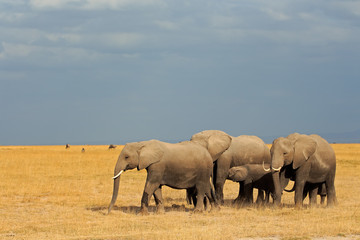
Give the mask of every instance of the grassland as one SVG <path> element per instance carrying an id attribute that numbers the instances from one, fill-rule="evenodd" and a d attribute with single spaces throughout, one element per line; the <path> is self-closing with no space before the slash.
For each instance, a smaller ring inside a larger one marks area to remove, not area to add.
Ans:
<path id="1" fill-rule="evenodd" d="M 113 170 L 121 147 L 108 151 L 107 146 L 73 146 L 66 150 L 64 146 L 0 146 L 0 239 L 203 239 L 275 238 L 280 239 L 311 239 L 316 237 L 343 239 L 348 238 L 360 240 L 360 144 L 333 144 L 337 157 L 337 166 L 336 187 L 339 206 L 332 208 L 317 207 L 298 210 L 293 209 L 293 193 L 284 193 L 282 208 L 276 209 L 268 207 L 264 208 L 252 207 L 237 209 L 231 206 L 231 200 L 237 196 L 238 185 L 228 181 L 225 186 L 226 205 L 218 212 L 206 212 L 202 214 L 192 214 L 192 207 L 185 202 L 185 190 L 174 190 L 164 186 L 163 190 L 166 212 L 160 215 L 151 212 L 149 216 L 137 216 L 147 171 L 130 171 L 122 174 L 118 200 L 114 209 L 110 215 L 106 215 L 112 192 L 112 180 Z M 85 153 L 81 152 L 82 147 L 85 147 Z M 152 199 L 151 206 L 155 205 Z"/>

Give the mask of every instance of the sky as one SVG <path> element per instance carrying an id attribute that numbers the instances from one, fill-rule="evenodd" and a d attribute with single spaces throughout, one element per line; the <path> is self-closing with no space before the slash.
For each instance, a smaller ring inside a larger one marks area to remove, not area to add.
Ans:
<path id="1" fill-rule="evenodd" d="M 172 142 L 186 140 L 199 131 L 210 129 L 222 130 L 233 136 L 247 134 L 267 138 L 287 135 L 294 132 L 307 133 L 340 133 L 360 130 L 360 114 L 360 1 L 346 0 L 303 0 L 299 1 L 277 0 L 197 0 L 191 1 L 155 0 L 0 0 L 0 145 L 104 144 L 123 144 L 127 142 L 154 139 Z"/>

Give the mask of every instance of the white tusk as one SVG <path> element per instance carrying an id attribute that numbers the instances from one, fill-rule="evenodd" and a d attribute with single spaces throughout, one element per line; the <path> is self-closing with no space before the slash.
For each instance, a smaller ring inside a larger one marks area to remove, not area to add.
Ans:
<path id="1" fill-rule="evenodd" d="M 264 160 L 263 162 L 263 167 L 264 171 L 268 172 L 272 169 L 268 168 L 270 169 L 266 169 L 264 165 Z"/>
<path id="2" fill-rule="evenodd" d="M 123 172 L 123 170 L 121 170 L 117 175 L 112 178 L 115 179 L 119 177 Z"/>
<path id="3" fill-rule="evenodd" d="M 275 168 L 271 168 L 275 171 L 281 171 L 279 170 L 283 167 L 280 166 L 280 167 L 276 169 Z"/>

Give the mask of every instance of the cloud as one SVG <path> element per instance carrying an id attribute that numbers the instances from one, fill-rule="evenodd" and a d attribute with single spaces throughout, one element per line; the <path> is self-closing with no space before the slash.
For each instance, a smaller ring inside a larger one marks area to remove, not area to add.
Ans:
<path id="1" fill-rule="evenodd" d="M 334 98 L 332 92 L 337 92 L 339 100 L 349 95 L 355 99 L 347 105 L 353 108 L 358 88 L 342 82 L 359 79 L 356 62 L 360 54 L 358 44 L 360 40 L 359 21 L 360 7 L 356 1 L 338 0 L 302 1 L 268 0 L 252 1 L 220 1 L 104 0 L 3 0 L 0 4 L 0 34 L 0 79 L 13 87 L 1 86 L 0 91 L 8 106 L 3 115 L 13 115 L 13 102 L 25 102 L 36 107 L 36 94 L 27 89 L 34 83 L 39 83 L 38 90 L 48 96 L 51 89 L 58 91 L 65 81 L 78 84 L 74 91 L 65 86 L 59 95 L 82 103 L 97 101 L 105 96 L 111 96 L 112 103 L 120 103 L 133 114 L 126 116 L 117 116 L 113 107 L 99 105 L 88 107 L 88 112 L 95 113 L 93 122 L 89 127 L 96 128 L 96 124 L 103 124 L 103 120 L 95 118 L 100 111 L 113 112 L 117 126 L 131 126 L 125 137 L 159 134 L 167 137 L 166 131 L 174 128 L 172 122 L 183 124 L 183 130 L 189 131 L 189 127 L 195 131 L 198 126 L 220 127 L 225 126 L 232 131 L 239 131 L 247 126 L 255 130 L 257 125 L 276 131 L 282 130 L 275 127 L 268 128 L 269 122 L 253 121 L 257 119 L 277 119 L 265 105 L 271 99 L 296 117 L 316 110 L 320 104 L 302 103 L 308 99 L 325 103 Z M 339 111 L 346 114 L 343 108 L 328 107 L 328 113 Z M 211 114 L 215 113 L 232 115 L 224 120 Z M 19 84 L 28 95 L 21 94 L 11 89 L 18 89 Z M 43 119 L 49 114 L 45 111 L 33 117 Z M 77 115 L 80 125 L 88 119 Z M 142 120 L 147 113 L 151 123 Z M 30 85 L 12 83 L 14 79 Z M 289 106 L 298 104 L 300 109 L 296 110 Z M 306 90 L 306 100 L 300 95 Z M 163 113 L 163 119 L 153 112 Z M 195 118 L 187 117 L 200 112 Z M 48 98 L 40 100 L 46 105 Z M 240 128 L 238 121 L 232 119 L 242 119 Z M 144 131 L 136 130 L 138 124 Z M 180 131 L 172 130 L 176 136 Z M 61 123 L 64 119 L 60 118 L 56 120 Z M 19 114 L 16 119 L 24 119 Z M 321 122 L 325 117 L 314 121 Z M 74 130 L 74 136 L 80 133 Z M 9 136 L 1 136 L 4 140 Z M 134 118 L 139 120 L 134 124 Z"/>
<path id="2" fill-rule="evenodd" d="M 291 19 L 291 17 L 282 12 L 274 10 L 275 9 L 266 8 L 264 9 L 262 9 L 262 11 L 272 18 L 279 21 L 283 21 Z"/>
<path id="3" fill-rule="evenodd" d="M 12 23 L 15 22 L 19 22 L 24 19 L 25 15 L 24 13 L 18 12 L 0 12 L 0 21 L 4 21 Z"/>
<path id="4" fill-rule="evenodd" d="M 332 6 L 333 5 L 336 9 L 337 8 L 343 9 L 357 16 L 360 16 L 360 2 L 358 1 L 341 1 L 339 2 L 333 2 Z"/>
<path id="5" fill-rule="evenodd" d="M 86 58 L 86 61 L 95 61 L 102 55 L 100 54 L 86 49 L 71 47 L 55 47 L 21 44 L 3 42 L 1 43 L 3 50 L 0 54 L 0 60 L 17 60 L 19 66 L 21 62 L 25 62 L 30 65 L 35 66 L 43 67 L 50 66 L 59 66 L 59 67 L 73 63 L 83 62 Z"/>
<path id="6" fill-rule="evenodd" d="M 132 33 L 119 33 L 113 32 L 111 33 L 93 34 L 83 33 L 85 34 L 65 33 L 55 33 L 45 34 L 47 39 L 54 43 L 58 43 L 65 42 L 71 45 L 78 45 L 94 47 L 94 45 L 105 45 L 109 47 L 116 48 L 123 48 L 129 46 L 133 46 L 138 44 L 142 41 L 144 37 L 140 34 Z"/>
<path id="7" fill-rule="evenodd" d="M 216 29 L 232 29 L 234 30 L 240 28 L 244 23 L 240 16 L 231 16 L 217 15 L 213 15 L 215 16 L 210 16 L 209 23 L 210 21 L 210 26 Z"/>
<path id="8" fill-rule="evenodd" d="M 104 46 L 108 46 L 112 48 L 116 48 L 121 49 L 130 47 L 130 48 L 141 44 L 144 43 L 145 38 L 143 35 L 135 33 L 106 33 L 101 36 L 92 36 L 92 41 L 103 44 Z"/>
<path id="9" fill-rule="evenodd" d="M 34 51 L 34 47 L 28 45 L 20 44 L 15 44 L 3 42 L 1 44 L 3 49 L 2 56 L 2 58 L 26 57 L 29 56 L 30 53 Z"/>
<path id="10" fill-rule="evenodd" d="M 46 0 L 31 0 L 30 3 L 31 7 L 35 9 L 45 10 L 48 9 L 71 9 L 90 10 L 109 9 L 118 10 L 128 6 L 149 6 L 153 5 L 158 6 L 164 6 L 164 2 L 160 0 L 50 0 L 52 1 Z"/>
<path id="11" fill-rule="evenodd" d="M 173 31 L 174 30 L 178 30 L 179 28 L 178 24 L 174 23 L 176 22 L 168 21 L 160 21 L 156 20 L 158 21 L 154 21 L 155 25 L 156 25 L 160 28 L 165 30 L 169 30 Z"/>
<path id="12" fill-rule="evenodd" d="M 68 33 L 50 33 L 48 34 L 44 33 L 47 39 L 50 41 L 55 43 L 64 42 L 72 44 L 80 44 L 83 40 L 84 36 L 80 34 Z"/>

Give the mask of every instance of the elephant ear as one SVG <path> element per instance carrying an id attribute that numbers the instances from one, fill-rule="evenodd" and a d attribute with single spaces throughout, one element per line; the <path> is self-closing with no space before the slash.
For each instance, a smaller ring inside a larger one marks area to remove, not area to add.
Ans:
<path id="1" fill-rule="evenodd" d="M 299 136 L 295 142 L 294 147 L 294 152 L 293 169 L 296 169 L 302 165 L 315 153 L 317 146 L 317 144 L 315 140 L 308 136 L 304 135 L 300 136 Z"/>
<path id="2" fill-rule="evenodd" d="M 209 137 L 208 142 L 207 148 L 210 154 L 213 159 L 213 161 L 216 161 L 220 156 L 223 153 L 230 147 L 231 143 L 232 140 L 230 136 L 226 134 L 218 134 L 220 135 L 211 136 Z"/>
<path id="3" fill-rule="evenodd" d="M 164 152 L 160 145 L 157 141 L 149 141 L 149 142 L 145 144 L 140 148 L 138 152 L 139 156 L 138 170 L 140 170 L 144 169 L 148 167 L 152 164 L 158 162 L 162 159 Z"/>
<path id="4" fill-rule="evenodd" d="M 229 135 L 222 131 L 216 130 L 206 130 L 192 136 L 191 141 L 198 143 L 205 147 L 209 152 L 214 161 L 215 161 L 219 158 L 221 154 L 227 150 L 230 147 L 232 139 Z"/>
<path id="5" fill-rule="evenodd" d="M 286 138 L 293 142 L 295 142 L 298 138 L 302 136 L 301 134 L 297 133 L 293 133 L 289 135 L 286 137 Z"/>

